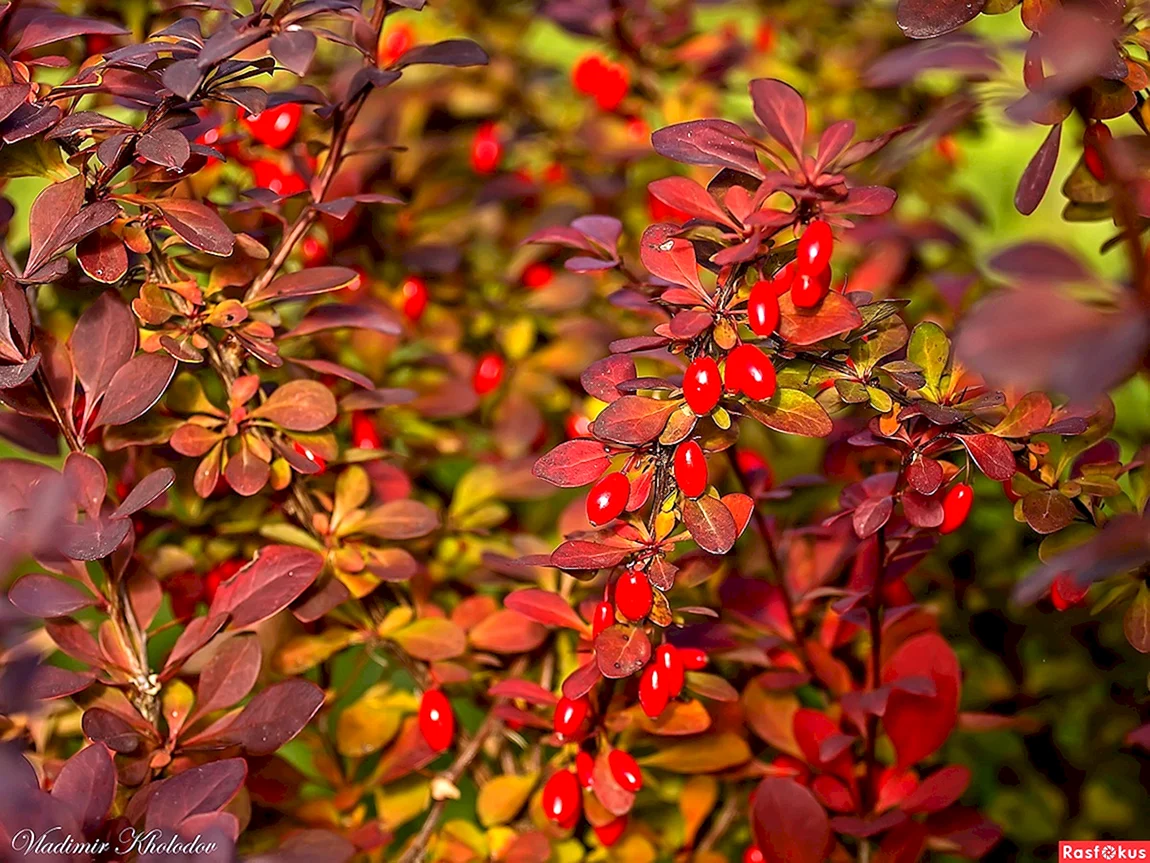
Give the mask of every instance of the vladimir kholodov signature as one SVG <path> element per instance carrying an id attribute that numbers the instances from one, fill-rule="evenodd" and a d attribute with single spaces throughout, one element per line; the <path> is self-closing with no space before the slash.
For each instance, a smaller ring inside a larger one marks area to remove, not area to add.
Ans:
<path id="1" fill-rule="evenodd" d="M 34 830 L 24 829 L 16 832 L 11 840 L 12 849 L 28 857 L 39 855 L 101 854 L 111 850 L 117 855 L 123 855 L 133 852 L 143 854 L 197 855 L 211 853 L 217 846 L 215 842 L 204 840 L 199 834 L 190 838 L 183 837 L 173 832 L 157 829 L 142 831 L 127 826 L 120 832 L 115 843 L 102 839 L 87 841 L 78 841 L 59 826 L 54 826 L 38 834 Z"/>

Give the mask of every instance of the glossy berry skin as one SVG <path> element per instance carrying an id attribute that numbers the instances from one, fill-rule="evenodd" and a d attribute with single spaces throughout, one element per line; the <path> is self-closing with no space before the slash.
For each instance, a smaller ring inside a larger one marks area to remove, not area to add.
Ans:
<path id="1" fill-rule="evenodd" d="M 710 357 L 704 356 L 693 359 L 685 372 L 683 386 L 686 403 L 696 415 L 708 415 L 717 405 L 722 393 L 722 382 L 718 366 L 715 360 Z"/>
<path id="2" fill-rule="evenodd" d="M 747 848 L 743 854 L 742 863 L 765 863 L 765 859 L 763 854 L 758 847 L 752 845 Z"/>
<path id="3" fill-rule="evenodd" d="M 833 235 L 829 224 L 823 220 L 815 220 L 810 223 L 798 241 L 796 264 L 798 273 L 819 274 L 826 270 L 829 266 L 833 248 Z"/>
<path id="4" fill-rule="evenodd" d="M 683 662 L 678 651 L 673 645 L 663 644 L 656 649 L 653 662 L 664 674 L 670 697 L 676 697 L 682 690 L 684 685 L 685 673 Z"/>
<path id="5" fill-rule="evenodd" d="M 728 391 L 741 392 L 749 398 L 756 401 L 768 399 L 773 395 L 776 389 L 776 375 L 774 367 L 770 360 L 757 346 L 743 343 L 730 352 L 727 358 L 726 373 L 726 384 Z"/>
<path id="6" fill-rule="evenodd" d="M 429 295 L 426 283 L 421 277 L 412 275 L 406 278 L 400 286 L 403 313 L 407 319 L 415 323 L 421 318 L 428 304 Z"/>
<path id="7" fill-rule="evenodd" d="M 615 605 L 618 611 L 627 619 L 633 621 L 640 621 L 648 615 L 653 605 L 653 594 L 649 579 L 645 573 L 629 567 L 620 577 L 616 584 L 615 593 Z"/>
<path id="8" fill-rule="evenodd" d="M 778 294 L 772 282 L 759 281 L 751 290 L 747 304 L 748 324 L 752 331 L 758 335 L 764 337 L 772 335 L 777 328 L 780 320 L 780 312 Z"/>
<path id="9" fill-rule="evenodd" d="M 621 472 L 613 472 L 604 476 L 593 485 L 586 500 L 586 510 L 588 521 L 595 526 L 600 526 L 609 522 L 618 517 L 625 509 L 630 492 L 630 483 L 626 475 Z"/>
<path id="10" fill-rule="evenodd" d="M 1063 572 L 1055 576 L 1050 586 L 1050 597 L 1055 609 L 1061 612 L 1075 606 L 1083 604 L 1089 591 L 1089 585 L 1079 586 L 1073 573 Z"/>
<path id="11" fill-rule="evenodd" d="M 317 237 L 309 235 L 302 240 L 300 245 L 301 257 L 305 267 L 313 267 L 323 265 L 328 259 L 328 251 L 326 245 Z"/>
<path id="12" fill-rule="evenodd" d="M 542 797 L 542 805 L 546 817 L 553 822 L 565 827 L 573 826 L 578 819 L 581 807 L 581 793 L 578 780 L 574 772 L 567 770 L 561 770 L 552 775 L 544 786 Z"/>
<path id="13" fill-rule="evenodd" d="M 603 631 L 615 623 L 614 606 L 609 601 L 603 601 L 596 604 L 592 617 L 592 637 L 596 637 Z"/>
<path id="14" fill-rule="evenodd" d="M 382 448 L 382 443 L 379 433 L 371 419 L 365 412 L 357 411 L 352 414 L 351 427 L 351 440 L 352 446 L 359 449 L 373 450 Z"/>
<path id="15" fill-rule="evenodd" d="M 481 396 L 488 394 L 497 388 L 501 382 L 505 371 L 505 363 L 500 355 L 493 353 L 485 353 L 479 359 L 473 377 L 473 388 L 476 393 Z"/>
<path id="16" fill-rule="evenodd" d="M 302 114 L 301 104 L 289 102 L 273 108 L 268 108 L 256 115 L 245 116 L 242 121 L 256 140 L 273 149 L 282 149 L 293 140 L 298 129 Z"/>
<path id="17" fill-rule="evenodd" d="M 628 753 L 619 749 L 614 749 L 608 755 L 608 765 L 615 780 L 624 790 L 631 792 L 638 792 L 642 786 L 642 778 L 639 766 L 635 759 Z"/>
<path id="18" fill-rule="evenodd" d="M 678 648 L 679 659 L 686 670 L 699 670 L 705 667 L 709 661 L 706 652 L 698 648 Z"/>
<path id="19" fill-rule="evenodd" d="M 378 47 L 377 54 L 379 65 L 383 67 L 389 66 L 397 60 L 414 45 L 414 34 L 411 25 L 401 23 L 391 27 L 383 34 Z"/>
<path id="20" fill-rule="evenodd" d="M 829 291 L 831 272 L 829 268 L 817 274 L 801 272 L 797 273 L 790 289 L 792 301 L 796 308 L 808 309 L 817 307 Z"/>
<path id="21" fill-rule="evenodd" d="M 789 291 L 793 284 L 796 273 L 796 263 L 793 261 L 782 268 L 772 277 L 768 283 L 778 297 Z"/>
<path id="22" fill-rule="evenodd" d="M 590 705 L 587 698 L 571 699 L 565 696 L 560 698 L 555 708 L 553 720 L 553 726 L 556 734 L 564 738 L 571 738 L 578 730 L 583 723 L 588 713 Z"/>
<path id="23" fill-rule="evenodd" d="M 257 160 L 250 165 L 254 175 L 255 184 L 257 188 L 267 189 L 277 195 L 285 197 L 294 195 L 307 190 L 307 182 L 298 173 L 285 171 L 277 162 L 270 160 Z"/>
<path id="24" fill-rule="evenodd" d="M 440 689 L 430 689 L 425 691 L 421 699 L 418 716 L 419 728 L 424 739 L 435 752 L 442 752 L 451 746 L 455 728 L 455 718 L 449 701 Z"/>
<path id="25" fill-rule="evenodd" d="M 536 262 L 525 268 L 521 276 L 521 280 L 524 285 L 532 290 L 543 288 L 551 282 L 554 274 L 552 269 L 546 264 L 540 262 Z"/>
<path id="26" fill-rule="evenodd" d="M 664 673 L 656 664 L 651 663 L 646 668 L 640 681 L 639 692 L 639 698 L 640 704 L 645 714 L 652 719 L 658 718 L 666 707 L 670 699 L 670 694 L 665 679 Z"/>
<path id="27" fill-rule="evenodd" d="M 616 844 L 626 830 L 628 825 L 628 815 L 622 815 L 604 825 L 592 827 L 599 842 L 605 847 L 611 847 Z"/>
<path id="28" fill-rule="evenodd" d="M 478 174 L 484 175 L 494 173 L 498 168 L 503 156 L 503 146 L 494 123 L 484 122 L 477 130 L 472 142 L 470 158 L 472 169 Z"/>
<path id="29" fill-rule="evenodd" d="M 578 92 L 593 96 L 599 107 L 606 111 L 613 111 L 619 106 L 627 94 L 630 82 L 629 72 L 625 66 L 593 54 L 582 58 L 577 62 L 572 72 L 572 84 Z"/>
<path id="30" fill-rule="evenodd" d="M 699 496 L 705 492 L 709 484 L 707 464 L 702 448 L 697 441 L 691 440 L 680 444 L 676 449 L 674 457 L 674 477 L 681 492 L 688 497 L 694 498 Z"/>
<path id="31" fill-rule="evenodd" d="M 1112 138 L 1112 134 L 1107 126 L 1100 121 L 1088 124 L 1083 134 L 1084 163 L 1091 174 L 1100 182 L 1104 182 L 1106 178 L 1105 165 L 1100 151 Z"/>
<path id="32" fill-rule="evenodd" d="M 943 520 L 939 528 L 941 534 L 948 534 L 959 528 L 967 519 L 973 503 L 973 489 L 968 484 L 958 483 L 947 490 L 942 502 L 943 510 Z"/>
<path id="33" fill-rule="evenodd" d="M 292 443 L 294 451 L 307 460 L 315 464 L 318 469 L 315 473 L 319 474 L 324 472 L 326 468 L 326 460 L 297 441 Z"/>
<path id="34" fill-rule="evenodd" d="M 584 750 L 580 750 L 577 754 L 575 760 L 575 769 L 578 781 L 580 786 L 585 789 L 590 789 L 593 781 L 594 761 L 594 757 L 588 752 Z"/>

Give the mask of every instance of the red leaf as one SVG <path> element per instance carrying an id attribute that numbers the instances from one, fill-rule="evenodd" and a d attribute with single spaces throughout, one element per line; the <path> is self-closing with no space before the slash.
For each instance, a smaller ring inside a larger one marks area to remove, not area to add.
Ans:
<path id="1" fill-rule="evenodd" d="M 270 617 L 284 608 L 300 595 L 317 577 L 323 566 L 323 557 L 314 551 L 283 545 L 274 545 L 261 548 L 255 559 L 220 586 L 213 600 L 211 615 L 230 613 L 234 627 L 244 627 Z"/>
<path id="2" fill-rule="evenodd" d="M 682 512 L 684 524 L 697 544 L 706 551 L 716 554 L 724 554 L 732 548 L 740 532 L 731 512 L 722 501 L 711 497 L 705 496 L 696 500 L 688 499 L 682 503 Z"/>
<path id="3" fill-rule="evenodd" d="M 36 617 L 46 618 L 67 616 L 79 610 L 96 604 L 95 599 L 77 587 L 61 578 L 45 574 L 33 573 L 20 578 L 9 591 L 9 599 L 14 606 L 26 614 Z"/>
<path id="4" fill-rule="evenodd" d="M 105 291 L 78 319 L 69 340 L 69 345 L 77 378 L 83 386 L 89 400 L 94 402 L 104 393 L 116 372 L 132 358 L 137 344 L 137 330 L 131 313 L 114 291 Z"/>
<path id="5" fill-rule="evenodd" d="M 618 355 L 612 355 L 594 362 L 581 374 L 580 381 L 585 391 L 590 395 L 610 404 L 622 396 L 617 387 L 620 383 L 634 379 L 637 375 L 635 363 L 631 358 Z"/>
<path id="6" fill-rule="evenodd" d="M 641 260 L 644 266 L 654 275 L 676 285 L 693 288 L 702 296 L 707 295 L 698 277 L 698 267 L 693 244 L 685 239 L 665 236 L 665 227 L 660 225 L 653 225 L 644 232 L 640 245 Z"/>
<path id="7" fill-rule="evenodd" d="M 1014 204 L 1019 213 L 1026 215 L 1032 214 L 1041 202 L 1049 186 L 1056 164 L 1059 151 L 1062 128 L 1062 124 L 1058 123 L 1052 126 L 1048 134 L 1024 170 L 1020 178 L 1014 198 Z"/>
<path id="8" fill-rule="evenodd" d="M 751 81 L 750 90 L 754 113 L 771 137 L 783 144 L 796 159 L 802 160 L 807 123 L 807 112 L 802 96 L 791 86 L 777 79 L 759 79 Z"/>
<path id="9" fill-rule="evenodd" d="M 227 256 L 231 254 L 235 243 L 235 236 L 214 210 L 208 206 L 198 201 L 176 198 L 163 198 L 155 201 L 155 205 L 160 209 L 169 225 L 176 234 L 187 243 L 195 248 L 213 255 Z"/>
<path id="10" fill-rule="evenodd" d="M 146 829 L 174 828 L 190 816 L 218 811 L 228 804 L 242 786 L 247 774 L 247 765 L 243 758 L 229 758 L 189 769 L 159 783 L 147 799 Z"/>
<path id="11" fill-rule="evenodd" d="M 897 24 L 909 38 L 924 39 L 939 36 L 954 30 L 977 17 L 986 4 L 986 0 L 900 0 L 897 11 Z"/>
<path id="12" fill-rule="evenodd" d="M 602 475 L 610 465 L 610 459 L 606 447 L 599 441 L 588 439 L 578 439 L 562 443 L 536 461 L 532 469 L 533 475 L 559 487 L 577 487 L 592 483 Z"/>
<path id="13" fill-rule="evenodd" d="M 994 434 L 984 433 L 972 435 L 957 435 L 971 457 L 986 476 L 991 479 L 1000 482 L 1011 479 L 1016 471 L 1014 455 L 1006 441 Z"/>
<path id="14" fill-rule="evenodd" d="M 895 747 L 898 769 L 903 770 L 936 751 L 945 741 L 957 723 L 961 671 L 957 658 L 949 644 L 937 632 L 927 632 L 904 641 L 882 668 L 882 682 L 887 685 L 903 677 L 925 676 L 933 680 L 937 693 L 933 696 L 914 695 L 898 688 L 891 690 L 882 724 Z"/>
<path id="15" fill-rule="evenodd" d="M 680 402 L 676 400 L 658 400 L 637 396 L 627 395 L 608 405 L 598 416 L 592 425 L 592 430 L 597 437 L 613 443 L 636 445 L 647 443 L 657 437 L 663 430 L 669 417 L 679 406 Z"/>
<path id="16" fill-rule="evenodd" d="M 643 668 L 650 659 L 652 650 L 648 636 L 641 627 L 629 627 L 616 623 L 600 633 L 595 640 L 595 653 L 599 672 L 605 677 L 612 679 L 626 678 Z"/>
<path id="17" fill-rule="evenodd" d="M 651 143 L 656 152 L 668 158 L 687 164 L 727 167 L 761 179 L 764 173 L 753 146 L 747 142 L 745 133 L 736 123 L 718 119 L 704 119 L 676 124 L 656 130 L 651 136 Z"/>
<path id="18" fill-rule="evenodd" d="M 311 682 L 300 679 L 290 679 L 271 686 L 255 695 L 233 721 L 214 735 L 212 741 L 240 745 L 248 755 L 269 755 L 296 736 L 318 711 L 324 700 L 323 690 Z"/>
<path id="19" fill-rule="evenodd" d="M 827 814 L 811 791 L 789 778 L 766 777 L 755 790 L 752 823 L 756 843 L 766 860 L 772 863 L 822 863 L 830 847 L 832 837 Z"/>
<path id="20" fill-rule="evenodd" d="M 556 704 L 558 699 L 553 693 L 532 681 L 513 678 L 498 681 L 488 689 L 488 696 L 492 698 L 505 698 L 525 701 L 531 704 L 550 706 Z"/>
<path id="21" fill-rule="evenodd" d="M 780 317 L 779 334 L 785 341 L 798 346 L 806 346 L 845 333 L 862 325 L 863 319 L 856 306 L 842 294 L 832 291 L 826 295 L 816 310 L 796 308 L 789 292 L 779 298 Z"/>
<path id="22" fill-rule="evenodd" d="M 671 176 L 651 182 L 647 187 L 651 195 L 660 201 L 693 217 L 726 225 L 733 225 L 729 215 L 700 184 L 686 177 L 678 176 Z"/>
<path id="23" fill-rule="evenodd" d="M 231 707 L 247 695 L 255 684 L 261 667 L 261 651 L 258 639 L 253 636 L 238 636 L 230 639 L 213 655 L 211 661 L 204 666 L 197 685 L 195 708 L 188 722 L 213 711 Z"/>
<path id="24" fill-rule="evenodd" d="M 560 626 L 582 631 L 587 628 L 585 623 L 565 599 L 558 594 L 550 591 L 538 589 L 516 590 L 505 597 L 504 606 L 547 626 Z"/>
<path id="25" fill-rule="evenodd" d="M 138 418 L 153 406 L 163 394 L 175 373 L 177 361 L 166 354 L 151 354 L 141 353 L 132 358 L 115 373 L 110 381 L 94 425 L 122 425 Z"/>
<path id="26" fill-rule="evenodd" d="M 902 800 L 900 806 L 907 813 L 928 813 L 942 810 L 956 802 L 971 782 L 971 771 L 963 765 L 950 765 L 942 768 L 920 782 L 916 788 Z"/>
<path id="27" fill-rule="evenodd" d="M 632 550 L 628 548 L 609 545 L 588 540 L 569 540 L 561 544 L 552 554 L 550 559 L 551 565 L 563 569 L 579 570 L 596 569 L 613 566 L 621 562 Z"/>
<path id="28" fill-rule="evenodd" d="M 66 761 L 52 787 L 52 796 L 66 803 L 75 815 L 87 834 L 100 826 L 111 807 L 116 789 L 116 771 L 111 755 L 104 745 L 96 743 L 81 750 Z"/>
<path id="29" fill-rule="evenodd" d="M 360 278 L 355 271 L 345 267 L 335 266 L 320 266 L 306 269 L 278 277 L 257 293 L 247 300 L 251 303 L 284 300 L 330 292 L 347 288 Z"/>

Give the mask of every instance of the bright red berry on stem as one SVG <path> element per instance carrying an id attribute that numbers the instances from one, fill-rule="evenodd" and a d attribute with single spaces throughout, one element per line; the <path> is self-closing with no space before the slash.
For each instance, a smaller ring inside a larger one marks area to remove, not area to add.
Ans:
<path id="1" fill-rule="evenodd" d="M 707 355 L 692 360 L 686 370 L 683 383 L 684 395 L 688 405 L 696 415 L 708 415 L 718 403 L 722 392 L 722 382 L 718 366 L 715 360 Z"/>
<path id="2" fill-rule="evenodd" d="M 590 419 L 581 414 L 574 412 L 568 415 L 565 426 L 568 438 L 572 439 L 590 436 Z"/>
<path id="3" fill-rule="evenodd" d="M 620 577 L 616 584 L 615 593 L 615 605 L 619 612 L 628 620 L 637 621 L 646 617 L 653 605 L 653 594 L 649 579 L 645 573 L 636 569 L 628 568 Z"/>
<path id="4" fill-rule="evenodd" d="M 276 161 L 268 160 L 257 160 L 250 165 L 253 172 L 256 187 L 266 189 L 280 196 L 290 196 L 305 191 L 307 187 L 307 183 L 299 173 L 285 171 Z"/>
<path id="5" fill-rule="evenodd" d="M 315 473 L 323 473 L 326 468 L 326 460 L 296 440 L 293 444 L 293 450 L 305 459 L 314 463 L 318 469 Z"/>
<path id="6" fill-rule="evenodd" d="M 1112 134 L 1107 126 L 1100 121 L 1087 124 L 1083 137 L 1084 157 L 1085 165 L 1093 176 L 1101 182 L 1106 180 L 1105 164 L 1100 151 L 1112 138 Z"/>
<path id="7" fill-rule="evenodd" d="M 503 153 L 503 146 L 494 123 L 486 122 L 479 126 L 472 141 L 471 152 L 471 164 L 474 171 L 479 174 L 490 174 L 497 170 L 502 159 Z"/>
<path id="8" fill-rule="evenodd" d="M 707 666 L 708 660 L 706 652 L 698 648 L 678 648 L 678 654 L 683 666 L 687 670 L 699 670 Z"/>
<path id="9" fill-rule="evenodd" d="M 706 460 L 702 449 L 698 442 L 691 440 L 680 444 L 675 451 L 674 460 L 674 476 L 681 492 L 688 497 L 694 498 L 704 493 L 708 485 L 708 472 Z"/>
<path id="10" fill-rule="evenodd" d="M 418 717 L 420 732 L 427 743 L 435 752 L 442 752 L 450 746 L 454 735 L 455 719 L 451 706 L 447 698 L 440 689 L 429 689 L 424 692 L 421 699 Z"/>
<path id="11" fill-rule="evenodd" d="M 625 791 L 636 792 L 642 788 L 642 778 L 639 766 L 635 759 L 628 753 L 619 749 L 614 749 L 608 755 L 608 765 L 615 780 Z"/>
<path id="12" fill-rule="evenodd" d="M 590 706 L 587 698 L 570 699 L 565 696 L 560 698 L 555 708 L 553 719 L 553 726 L 557 735 L 568 739 L 575 734 L 587 716 Z"/>
<path id="13" fill-rule="evenodd" d="M 595 607 L 592 617 L 592 627 L 593 637 L 597 636 L 607 628 L 614 624 L 615 620 L 614 609 L 613 605 L 607 601 L 601 601 Z"/>
<path id="14" fill-rule="evenodd" d="M 628 823 L 628 815 L 621 815 L 604 825 L 598 826 L 592 826 L 597 838 L 604 847 L 611 847 L 616 844 L 626 830 Z"/>
<path id="15" fill-rule="evenodd" d="M 1072 607 L 1083 603 L 1089 591 L 1089 585 L 1080 586 L 1073 573 L 1063 572 L 1055 576 L 1050 587 L 1050 596 L 1053 606 L 1060 612 Z"/>
<path id="16" fill-rule="evenodd" d="M 302 114 L 301 104 L 289 102 L 273 108 L 268 108 L 258 114 L 243 117 L 242 121 L 256 140 L 273 149 L 282 149 L 293 139 L 299 126 Z"/>
<path id="17" fill-rule="evenodd" d="M 568 770 L 557 771 L 550 777 L 544 787 L 542 797 L 543 809 L 548 819 L 564 827 L 572 826 L 578 818 L 581 806 L 581 793 L 575 773 Z"/>
<path id="18" fill-rule="evenodd" d="M 522 283 L 527 287 L 533 289 L 538 289 L 544 287 L 552 281 L 554 273 L 551 267 L 544 263 L 540 262 L 535 262 L 525 268 L 521 276 Z"/>
<path id="19" fill-rule="evenodd" d="M 630 483 L 626 475 L 621 472 L 613 472 L 601 478 L 591 489 L 586 502 L 587 519 L 593 526 L 600 526 L 618 517 L 625 509 L 630 493 Z"/>
<path id="20" fill-rule="evenodd" d="M 370 417 L 365 412 L 357 411 L 352 414 L 351 427 L 351 440 L 353 447 L 360 449 L 380 449 L 382 444 L 380 436 Z"/>
<path id="21" fill-rule="evenodd" d="M 742 393 L 752 400 L 758 401 L 770 398 L 776 390 L 776 374 L 772 362 L 757 346 L 742 343 L 728 354 L 726 366 L 726 386 L 729 391 Z"/>
<path id="22" fill-rule="evenodd" d="M 480 396 L 488 394 L 498 387 L 502 380 L 506 368 L 502 357 L 494 353 L 487 353 L 480 357 L 473 376 L 473 389 Z"/>
<path id="23" fill-rule="evenodd" d="M 654 661 L 658 668 L 663 672 L 670 696 L 675 697 L 682 691 L 685 675 L 684 665 L 678 651 L 673 645 L 663 644 L 655 650 Z"/>
<path id="24" fill-rule="evenodd" d="M 666 707 L 670 699 L 670 694 L 664 678 L 664 673 L 656 664 L 652 663 L 646 667 L 640 682 L 639 691 L 640 705 L 647 716 L 653 719 L 658 718 Z"/>
<path id="25" fill-rule="evenodd" d="M 833 235 L 829 224 L 822 220 L 815 220 L 810 223 L 800 238 L 798 243 L 796 260 L 798 273 L 818 274 L 826 270 L 829 266 L 833 248 Z"/>
<path id="26" fill-rule="evenodd" d="M 328 258 L 328 251 L 326 246 L 319 238 L 312 235 L 308 235 L 301 242 L 300 248 L 302 261 L 306 267 L 312 267 L 319 266 L 326 262 Z"/>
<path id="27" fill-rule="evenodd" d="M 963 483 L 958 483 L 947 490 L 942 502 L 943 510 L 943 520 L 939 528 L 940 533 L 948 534 L 959 528 L 965 521 L 969 514 L 973 501 L 973 490 L 970 485 Z"/>
<path id="28" fill-rule="evenodd" d="M 403 313 L 410 321 L 415 322 L 421 318 L 427 306 L 429 297 L 428 290 L 426 283 L 421 277 L 412 275 L 406 278 L 401 285 L 400 292 L 403 299 L 402 307 Z"/>
<path id="29" fill-rule="evenodd" d="M 816 307 L 828 293 L 831 279 L 831 272 L 829 268 L 817 274 L 802 272 L 796 274 L 790 290 L 792 301 L 796 308 L 802 308 L 807 309 Z"/>
<path id="30" fill-rule="evenodd" d="M 770 279 L 769 284 L 778 297 L 790 290 L 793 284 L 796 272 L 796 264 L 792 261 L 780 270 Z"/>
<path id="31" fill-rule="evenodd" d="M 580 750 L 577 754 L 575 760 L 575 767 L 578 781 L 580 786 L 585 789 L 591 788 L 594 768 L 594 757 L 588 752 L 584 750 Z"/>
<path id="32" fill-rule="evenodd" d="M 760 281 L 752 288 L 748 301 L 747 309 L 749 326 L 754 333 L 764 337 L 772 335 L 777 328 L 780 320 L 780 311 L 777 291 L 773 282 Z"/>
<path id="33" fill-rule="evenodd" d="M 743 855 L 743 863 L 765 863 L 765 859 L 763 854 L 757 846 L 752 845 L 747 848 Z"/>
<path id="34" fill-rule="evenodd" d="M 389 66 L 397 60 L 414 45 L 414 34 L 413 29 L 409 24 L 400 23 L 391 27 L 381 38 L 377 53 L 379 64 L 383 66 Z"/>

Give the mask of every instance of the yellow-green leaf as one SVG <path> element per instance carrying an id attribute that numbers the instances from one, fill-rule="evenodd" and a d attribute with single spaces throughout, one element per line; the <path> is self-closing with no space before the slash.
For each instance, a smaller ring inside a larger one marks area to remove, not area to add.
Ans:
<path id="1" fill-rule="evenodd" d="M 931 322 L 922 322 L 915 327 L 911 334 L 907 350 L 907 359 L 920 367 L 923 371 L 928 386 L 937 391 L 946 368 L 950 354 L 950 342 L 944 331 L 938 324 Z"/>
<path id="2" fill-rule="evenodd" d="M 525 775 L 504 775 L 493 778 L 480 789 L 476 806 L 479 821 L 485 827 L 508 823 L 524 807 L 537 781 L 538 774 L 533 772 Z"/>
<path id="3" fill-rule="evenodd" d="M 747 744 L 739 735 L 729 732 L 725 732 L 683 741 L 667 746 L 640 760 L 641 764 L 648 767 L 656 767 L 678 773 L 695 774 L 720 772 L 750 760 L 751 752 Z"/>

